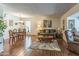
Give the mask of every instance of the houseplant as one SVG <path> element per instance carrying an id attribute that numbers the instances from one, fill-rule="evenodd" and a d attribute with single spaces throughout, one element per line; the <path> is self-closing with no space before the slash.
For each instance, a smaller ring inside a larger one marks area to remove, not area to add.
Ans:
<path id="1" fill-rule="evenodd" d="M 6 25 L 3 20 L 0 20 L 0 37 L 4 36 L 3 35 L 4 29 L 6 29 L 7 26 Z"/>
<path id="2" fill-rule="evenodd" d="M 3 20 L 0 20 L 0 52 L 3 51 L 3 36 L 4 28 L 5 30 L 7 26 L 6 25 Z"/>
<path id="3" fill-rule="evenodd" d="M 56 34 L 56 37 L 59 44 L 63 44 L 63 35 L 62 31 L 58 30 Z"/>

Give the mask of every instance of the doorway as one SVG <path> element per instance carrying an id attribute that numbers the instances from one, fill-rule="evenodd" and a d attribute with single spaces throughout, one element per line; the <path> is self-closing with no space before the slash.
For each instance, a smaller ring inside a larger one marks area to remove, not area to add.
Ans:
<path id="1" fill-rule="evenodd" d="M 25 45 L 25 49 L 31 48 L 30 47 L 32 43 L 32 39 L 30 35 L 30 34 L 32 30 L 31 26 L 32 27 L 30 19 L 29 21 L 28 19 L 25 23 L 26 30 L 26 34 Z"/>

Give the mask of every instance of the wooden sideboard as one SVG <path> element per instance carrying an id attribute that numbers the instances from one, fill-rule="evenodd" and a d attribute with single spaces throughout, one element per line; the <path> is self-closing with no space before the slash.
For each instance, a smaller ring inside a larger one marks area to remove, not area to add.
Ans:
<path id="1" fill-rule="evenodd" d="M 46 41 L 44 42 L 50 41 L 54 39 L 56 35 L 54 34 L 56 34 L 56 30 L 54 29 L 43 29 L 39 31 L 38 35 L 38 39 L 41 41 Z"/>

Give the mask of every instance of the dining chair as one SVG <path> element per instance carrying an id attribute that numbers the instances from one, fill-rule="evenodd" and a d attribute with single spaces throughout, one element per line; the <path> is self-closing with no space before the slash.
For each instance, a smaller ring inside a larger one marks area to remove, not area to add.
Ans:
<path id="1" fill-rule="evenodd" d="M 14 40 L 13 31 L 11 30 L 9 30 L 9 45 L 12 46 L 13 44 L 13 38 Z"/>
<path id="2" fill-rule="evenodd" d="M 15 44 L 18 39 L 18 34 L 17 29 L 13 29 L 13 34 L 14 38 L 14 42 Z"/>

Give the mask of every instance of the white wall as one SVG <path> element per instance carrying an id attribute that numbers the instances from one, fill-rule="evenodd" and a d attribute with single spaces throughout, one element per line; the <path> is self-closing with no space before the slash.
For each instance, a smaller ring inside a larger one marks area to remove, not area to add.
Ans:
<path id="1" fill-rule="evenodd" d="M 52 28 L 55 29 L 62 28 L 60 26 L 60 22 L 61 22 L 59 17 L 54 17 L 56 18 L 53 17 L 48 18 L 52 20 Z"/>
<path id="2" fill-rule="evenodd" d="M 0 4 L 0 17 L 3 17 L 3 8 Z"/>
<path id="3" fill-rule="evenodd" d="M 34 16 L 34 17 L 23 19 L 21 20 L 27 21 L 25 20 L 30 20 L 32 25 L 32 30 L 31 34 L 36 35 L 37 35 L 38 31 L 38 23 L 43 21 L 44 20 L 52 20 L 52 29 L 55 29 L 60 28 L 60 18 L 49 17 L 43 16 Z M 41 25 L 43 25 L 42 23 Z"/>

